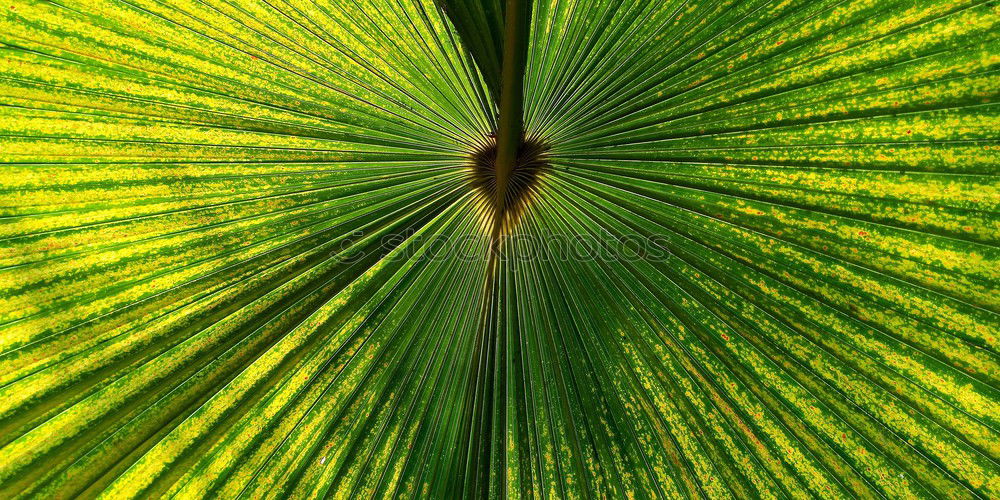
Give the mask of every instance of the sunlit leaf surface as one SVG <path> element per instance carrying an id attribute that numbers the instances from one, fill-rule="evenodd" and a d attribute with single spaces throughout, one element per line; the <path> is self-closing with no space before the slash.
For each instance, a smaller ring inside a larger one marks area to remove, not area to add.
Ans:
<path id="1" fill-rule="evenodd" d="M 496 126 L 503 2 L 408 0 L 7 0 L 0 16 L 0 497 L 459 497 L 566 498 L 733 497 L 1000 498 L 1000 139 L 1000 5 L 994 0 L 538 0 L 533 5 L 523 99 L 525 136 L 543 146 L 545 165 L 533 175 L 500 240 L 491 237 L 493 211 L 472 158 L 490 147 Z M 568 245 L 567 241 L 611 244 L 611 259 Z"/>

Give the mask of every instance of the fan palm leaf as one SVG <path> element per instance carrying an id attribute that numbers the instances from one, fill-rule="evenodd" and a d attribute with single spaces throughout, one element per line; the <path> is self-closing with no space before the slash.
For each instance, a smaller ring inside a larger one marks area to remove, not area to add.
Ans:
<path id="1" fill-rule="evenodd" d="M 991 0 L 486 0 L 60 0 L 5 3 L 0 21 L 0 497 L 642 497 L 1000 497 L 1000 218 L 1000 71 L 1000 4 Z"/>

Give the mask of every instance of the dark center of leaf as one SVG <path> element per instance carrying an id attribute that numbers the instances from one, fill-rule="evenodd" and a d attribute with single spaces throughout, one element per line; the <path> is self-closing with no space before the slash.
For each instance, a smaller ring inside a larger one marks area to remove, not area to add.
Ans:
<path id="1" fill-rule="evenodd" d="M 509 230 L 537 194 L 539 178 L 549 167 L 547 159 L 548 146 L 542 142 L 531 138 L 524 138 L 519 145 L 516 162 L 507 182 L 507 186 L 502 196 L 505 201 L 502 207 L 498 204 L 496 163 L 497 155 L 497 146 L 496 139 L 491 137 L 485 145 L 471 154 L 472 167 L 471 184 L 487 200 L 492 212 L 492 216 L 505 230 Z"/>

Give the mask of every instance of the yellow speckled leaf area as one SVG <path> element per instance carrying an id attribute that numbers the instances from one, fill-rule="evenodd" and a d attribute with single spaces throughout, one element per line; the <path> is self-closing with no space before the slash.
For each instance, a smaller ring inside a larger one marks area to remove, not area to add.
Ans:
<path id="1" fill-rule="evenodd" d="M 495 141 L 500 2 L 451 0 L 8 0 L 0 5 L 0 498 L 998 498 L 1000 489 L 1000 1 L 986 0 L 533 0 L 522 101 L 524 135 L 546 148 L 520 217 L 499 242 L 491 238 L 491 204 L 476 187 L 471 157 Z M 553 236 L 593 242 L 655 242 L 655 250 L 599 256 L 544 244 Z"/>

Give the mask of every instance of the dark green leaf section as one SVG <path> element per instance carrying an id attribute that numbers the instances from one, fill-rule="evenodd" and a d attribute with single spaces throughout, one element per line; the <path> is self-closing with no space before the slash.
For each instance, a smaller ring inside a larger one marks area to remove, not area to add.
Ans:
<path id="1" fill-rule="evenodd" d="M 1000 154 L 1000 5 L 982 0 L 535 0 L 524 82 L 524 126 L 530 138 L 546 145 L 549 164 L 531 182 L 529 201 L 502 240 L 492 241 L 491 202 L 479 187 L 468 157 L 489 147 L 497 113 L 481 67 L 470 58 L 461 29 L 496 42 L 484 24 L 455 28 L 433 0 L 63 0 L 56 2 L 17 0 L 0 8 L 0 498 L 305 498 L 1000 498 Z"/>
<path id="2" fill-rule="evenodd" d="M 436 0 L 436 2 L 452 23 L 459 36 L 464 47 L 468 50 L 480 71 L 494 102 L 499 104 L 503 53 L 504 23 L 505 0 Z"/>

